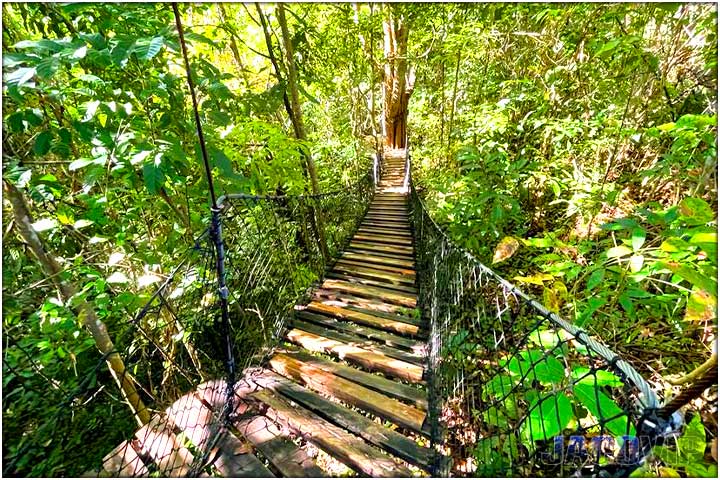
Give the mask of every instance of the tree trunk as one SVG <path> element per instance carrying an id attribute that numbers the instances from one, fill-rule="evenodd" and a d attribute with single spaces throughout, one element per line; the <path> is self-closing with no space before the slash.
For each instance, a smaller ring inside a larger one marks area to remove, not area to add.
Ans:
<path id="1" fill-rule="evenodd" d="M 82 300 L 76 308 L 78 317 L 82 325 L 86 327 L 92 336 L 99 351 L 104 355 L 111 372 L 117 383 L 123 396 L 140 426 L 150 422 L 150 413 L 140 398 L 135 386 L 134 380 L 126 370 L 123 360 L 117 352 L 103 322 L 98 319 L 90 303 Z M 6 197 L 12 205 L 14 221 L 22 238 L 28 245 L 38 260 L 42 268 L 58 289 L 64 302 L 68 302 L 77 292 L 76 286 L 69 282 L 62 281 L 60 277 L 62 268 L 51 254 L 46 251 L 39 236 L 32 225 L 33 221 L 23 195 L 16 187 L 6 180 L 3 180 L 3 189 Z"/>
<path id="2" fill-rule="evenodd" d="M 223 3 L 218 3 L 217 6 L 220 18 L 223 23 L 227 25 L 227 27 L 230 31 L 229 40 L 230 40 L 229 45 L 240 76 L 245 83 L 247 89 L 251 88 L 251 82 L 244 64 L 241 59 L 236 39 L 236 32 L 235 27 L 228 22 L 227 18 L 227 14 Z"/>
<path id="3" fill-rule="evenodd" d="M 297 74 L 294 58 L 294 50 L 286 19 L 284 4 L 279 3 L 277 13 L 280 26 L 285 53 L 288 81 L 288 87 L 290 91 L 290 101 L 294 118 L 294 125 L 296 125 L 296 135 L 299 140 L 306 140 L 306 136 L 302 112 L 299 97 Z M 322 254 L 326 262 L 330 260 L 330 257 L 325 237 L 324 221 L 320 212 L 313 206 L 312 211 L 316 224 L 319 244 Z M 315 163 L 310 155 L 304 152 L 304 156 L 308 174 L 311 181 L 312 191 L 314 195 L 320 194 L 320 192 Z"/>
<path id="4" fill-rule="evenodd" d="M 383 130 L 385 137 L 385 147 L 390 148 L 406 148 L 407 113 L 408 103 L 414 87 L 414 71 L 408 67 L 407 56 L 407 47 L 409 27 L 403 16 L 398 14 L 398 5 L 388 5 L 383 27 L 384 31 L 384 42 L 385 64 L 383 83 L 383 104 L 384 108 L 383 123 Z"/>

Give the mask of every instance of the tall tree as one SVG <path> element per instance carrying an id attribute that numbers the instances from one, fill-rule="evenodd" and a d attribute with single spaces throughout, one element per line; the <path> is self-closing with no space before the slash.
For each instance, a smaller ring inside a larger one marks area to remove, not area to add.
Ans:
<path id="1" fill-rule="evenodd" d="M 408 39 L 410 27 L 407 16 L 401 11 L 402 6 L 392 4 L 386 6 L 386 12 L 383 24 L 385 64 L 383 83 L 383 103 L 384 107 L 383 120 L 383 132 L 385 140 L 385 146 L 389 148 L 405 148 L 407 127 L 408 103 L 414 88 L 415 76 L 414 69 L 407 63 Z"/>
<path id="2" fill-rule="evenodd" d="M 107 363 L 113 376 L 117 382 L 124 399 L 130 407 L 139 425 L 144 425 L 150 421 L 150 415 L 139 395 L 135 386 L 135 382 L 126 369 L 123 360 L 117 352 L 108 332 L 106 325 L 98 318 L 92 306 L 87 300 L 82 300 L 77 307 L 77 314 L 81 322 L 88 330 L 93 338 L 98 349 L 106 358 Z M 38 262 L 48 277 L 56 287 L 63 301 L 67 303 L 78 291 L 77 287 L 71 283 L 61 279 L 62 269 L 52 254 L 47 251 L 33 225 L 33 221 L 22 192 L 8 181 L 3 178 L 3 191 L 12 206 L 13 218 L 18 228 L 18 232 L 35 256 Z"/>

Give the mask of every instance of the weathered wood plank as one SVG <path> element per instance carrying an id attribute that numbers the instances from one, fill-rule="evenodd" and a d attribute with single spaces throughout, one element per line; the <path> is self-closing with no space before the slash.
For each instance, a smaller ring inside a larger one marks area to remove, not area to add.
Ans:
<path id="1" fill-rule="evenodd" d="M 384 251 L 390 253 L 403 253 L 414 257 L 414 248 L 410 246 L 389 245 L 385 245 L 380 243 L 373 242 L 359 241 L 353 239 L 350 244 L 351 247 L 354 247 L 368 249 L 374 249 L 380 251 Z"/>
<path id="2" fill-rule="evenodd" d="M 148 468 L 138 454 L 133 445 L 135 440 L 124 441 L 103 458 L 103 470 L 108 473 L 110 477 L 147 477 L 149 473 Z"/>
<path id="3" fill-rule="evenodd" d="M 381 342 L 386 345 L 404 349 L 419 355 L 424 355 L 426 348 L 425 342 L 420 342 L 404 337 L 392 334 L 385 331 L 358 325 L 354 323 L 340 321 L 338 319 L 314 313 L 304 310 L 300 310 L 295 313 L 299 318 L 310 321 L 323 326 L 358 335 Z"/>
<path id="4" fill-rule="evenodd" d="M 321 369 L 385 395 L 408 403 L 424 411 L 428 410 L 427 394 L 416 385 L 411 385 L 392 380 L 380 375 L 371 373 L 337 362 L 315 356 L 303 351 L 292 352 L 286 351 L 282 352 L 287 356 L 314 367 Z"/>
<path id="5" fill-rule="evenodd" d="M 135 433 L 135 437 L 138 441 L 138 447 L 140 452 L 152 459 L 162 476 L 170 477 L 177 476 L 187 476 L 194 459 L 190 451 L 183 445 L 172 431 L 172 427 L 167 420 L 160 415 L 156 415 L 149 423 L 142 427 Z"/>
<path id="6" fill-rule="evenodd" d="M 417 290 L 413 286 L 405 284 L 406 285 L 397 285 L 372 279 L 358 277 L 353 275 L 331 271 L 326 274 L 326 278 L 331 278 L 357 284 L 381 287 L 391 290 L 414 295 L 417 295 Z"/>
<path id="7" fill-rule="evenodd" d="M 415 280 L 414 275 L 398 275 L 370 268 L 336 264 L 333 267 L 333 271 L 345 273 L 358 277 L 375 279 L 395 285 L 415 285 Z"/>
<path id="8" fill-rule="evenodd" d="M 340 259 L 349 260 L 360 261 L 376 265 L 383 265 L 395 268 L 406 269 L 414 269 L 414 261 L 408 260 L 406 261 L 386 258 L 375 255 L 363 254 L 359 254 L 351 252 L 345 252 Z"/>
<path id="9" fill-rule="evenodd" d="M 245 438 L 264 456 L 268 459 L 273 466 L 285 477 L 309 477 L 314 478 L 327 476 L 324 471 L 317 466 L 313 460 L 288 437 L 283 434 L 281 429 L 267 417 L 258 415 L 249 418 L 245 418 L 235 423 L 235 426 L 241 434 Z M 252 379 L 257 381 L 257 376 Z"/>
<path id="10" fill-rule="evenodd" d="M 351 321 L 372 327 L 405 335 L 413 336 L 417 335 L 419 328 L 417 325 L 413 325 L 407 322 L 394 319 L 393 320 L 376 315 L 369 314 L 329 305 L 320 302 L 314 301 L 307 305 L 308 310 L 348 321 Z"/>
<path id="11" fill-rule="evenodd" d="M 377 371 L 414 383 L 420 382 L 423 377 L 423 367 L 415 364 L 396 359 L 355 346 L 319 335 L 301 330 L 297 328 L 293 328 L 286 333 L 286 338 L 292 342 L 297 344 L 310 351 L 326 353 L 358 365 L 370 371 Z"/>
<path id="12" fill-rule="evenodd" d="M 373 242 L 386 244 L 406 246 L 412 246 L 413 244 L 412 240 L 407 238 L 399 238 L 391 236 L 383 235 L 378 235 L 358 233 L 352 238 L 355 240 L 360 240 Z"/>
<path id="13" fill-rule="evenodd" d="M 414 407 L 403 403 L 390 397 L 306 363 L 297 360 L 289 356 L 279 353 L 272 357 L 270 361 L 271 368 L 278 373 L 292 380 L 299 382 L 320 393 L 331 395 L 348 404 L 392 422 L 399 426 L 424 435 L 423 425 L 426 417 L 426 413 Z"/>
<path id="14" fill-rule="evenodd" d="M 250 452 L 250 447 L 238 438 L 232 432 L 227 432 L 221 439 L 218 446 L 219 454 L 217 459 L 213 465 L 222 476 L 232 478 L 271 478 L 275 476 L 257 457 Z"/>
<path id="15" fill-rule="evenodd" d="M 370 352 L 377 353 L 392 358 L 417 365 L 423 367 L 424 359 L 422 355 L 385 345 L 385 344 L 375 340 L 361 337 L 353 333 L 340 331 L 334 328 L 329 328 L 313 323 L 308 323 L 301 319 L 292 319 L 292 325 L 300 330 L 353 346 L 361 348 Z"/>
<path id="16" fill-rule="evenodd" d="M 421 330 L 426 327 L 426 321 L 415 316 L 409 308 L 382 302 L 372 299 L 358 297 L 338 291 L 319 288 L 313 294 L 313 300 L 328 306 L 341 308 L 352 311 L 401 322 L 417 326 Z M 418 332 L 418 336 L 423 335 Z"/>
<path id="17" fill-rule="evenodd" d="M 352 294 L 360 297 L 378 299 L 390 303 L 414 309 L 417 305 L 417 296 L 410 294 L 406 294 L 379 287 L 370 286 L 333 279 L 328 279 L 323 282 L 322 287 L 327 289 L 331 289 Z"/>
<path id="18" fill-rule="evenodd" d="M 329 421 L 363 438 L 369 442 L 410 463 L 428 470 L 433 467 L 433 450 L 429 448 L 420 446 L 408 437 L 381 425 L 358 413 L 332 402 L 313 392 L 294 383 L 283 377 L 268 371 L 263 377 L 263 386 L 279 393 Z"/>
<path id="19" fill-rule="evenodd" d="M 380 251 L 370 248 L 365 248 L 354 246 L 349 246 L 345 251 L 366 255 L 371 255 L 383 257 L 390 259 L 405 261 L 414 261 L 414 257 L 412 254 L 402 253 L 393 253 L 384 251 Z"/>
<path id="20" fill-rule="evenodd" d="M 411 476 L 411 471 L 395 460 L 367 444 L 359 438 L 336 426 L 303 408 L 292 406 L 284 399 L 266 390 L 253 394 L 253 398 L 269 406 L 267 414 L 270 418 L 286 424 L 293 430 L 355 470 L 373 477 L 402 477 Z"/>

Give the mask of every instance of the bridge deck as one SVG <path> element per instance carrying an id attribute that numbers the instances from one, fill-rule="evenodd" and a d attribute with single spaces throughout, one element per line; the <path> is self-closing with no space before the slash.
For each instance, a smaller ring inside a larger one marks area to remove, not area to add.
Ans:
<path id="1" fill-rule="evenodd" d="M 225 476 L 267 476 L 316 477 L 350 473 L 329 470 L 328 462 L 316 462 L 306 444 L 312 444 L 362 476 L 397 477 L 425 475 L 432 466 L 433 456 L 429 446 L 426 418 L 428 403 L 424 385 L 426 327 L 418 315 L 413 239 L 409 225 L 406 192 L 404 188 L 405 164 L 404 150 L 385 155 L 385 172 L 359 230 L 307 305 L 296 306 L 296 314 L 284 337 L 293 346 L 276 352 L 266 366 L 248 371 L 236 388 L 237 419 L 233 433 L 226 435 L 214 451 L 216 473 Z M 179 432 L 199 446 L 212 434 L 213 416 L 219 414 L 225 399 L 224 383 L 209 383 L 177 401 L 166 413 L 176 428 L 169 432 L 150 423 L 138 432 L 132 442 L 125 442 L 105 458 L 105 471 L 121 475 L 147 475 L 149 463 L 163 476 L 185 476 L 194 454 L 182 445 Z"/>

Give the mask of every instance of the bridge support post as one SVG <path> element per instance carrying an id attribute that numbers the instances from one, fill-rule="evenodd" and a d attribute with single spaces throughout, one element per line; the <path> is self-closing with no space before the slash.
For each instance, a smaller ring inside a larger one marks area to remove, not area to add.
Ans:
<path id="1" fill-rule="evenodd" d="M 229 291 L 226 284 L 225 259 L 225 253 L 224 244 L 222 236 L 222 224 L 219 207 L 212 207 L 211 230 L 211 241 L 213 242 L 216 252 L 216 265 L 217 283 L 220 312 L 220 327 L 222 336 L 225 342 L 225 358 L 227 374 L 227 404 L 225 420 L 228 420 L 233 411 L 234 390 L 234 386 L 236 374 L 236 368 L 233 350 L 233 341 L 230 334 L 230 330 L 229 307 L 228 303 Z"/>

